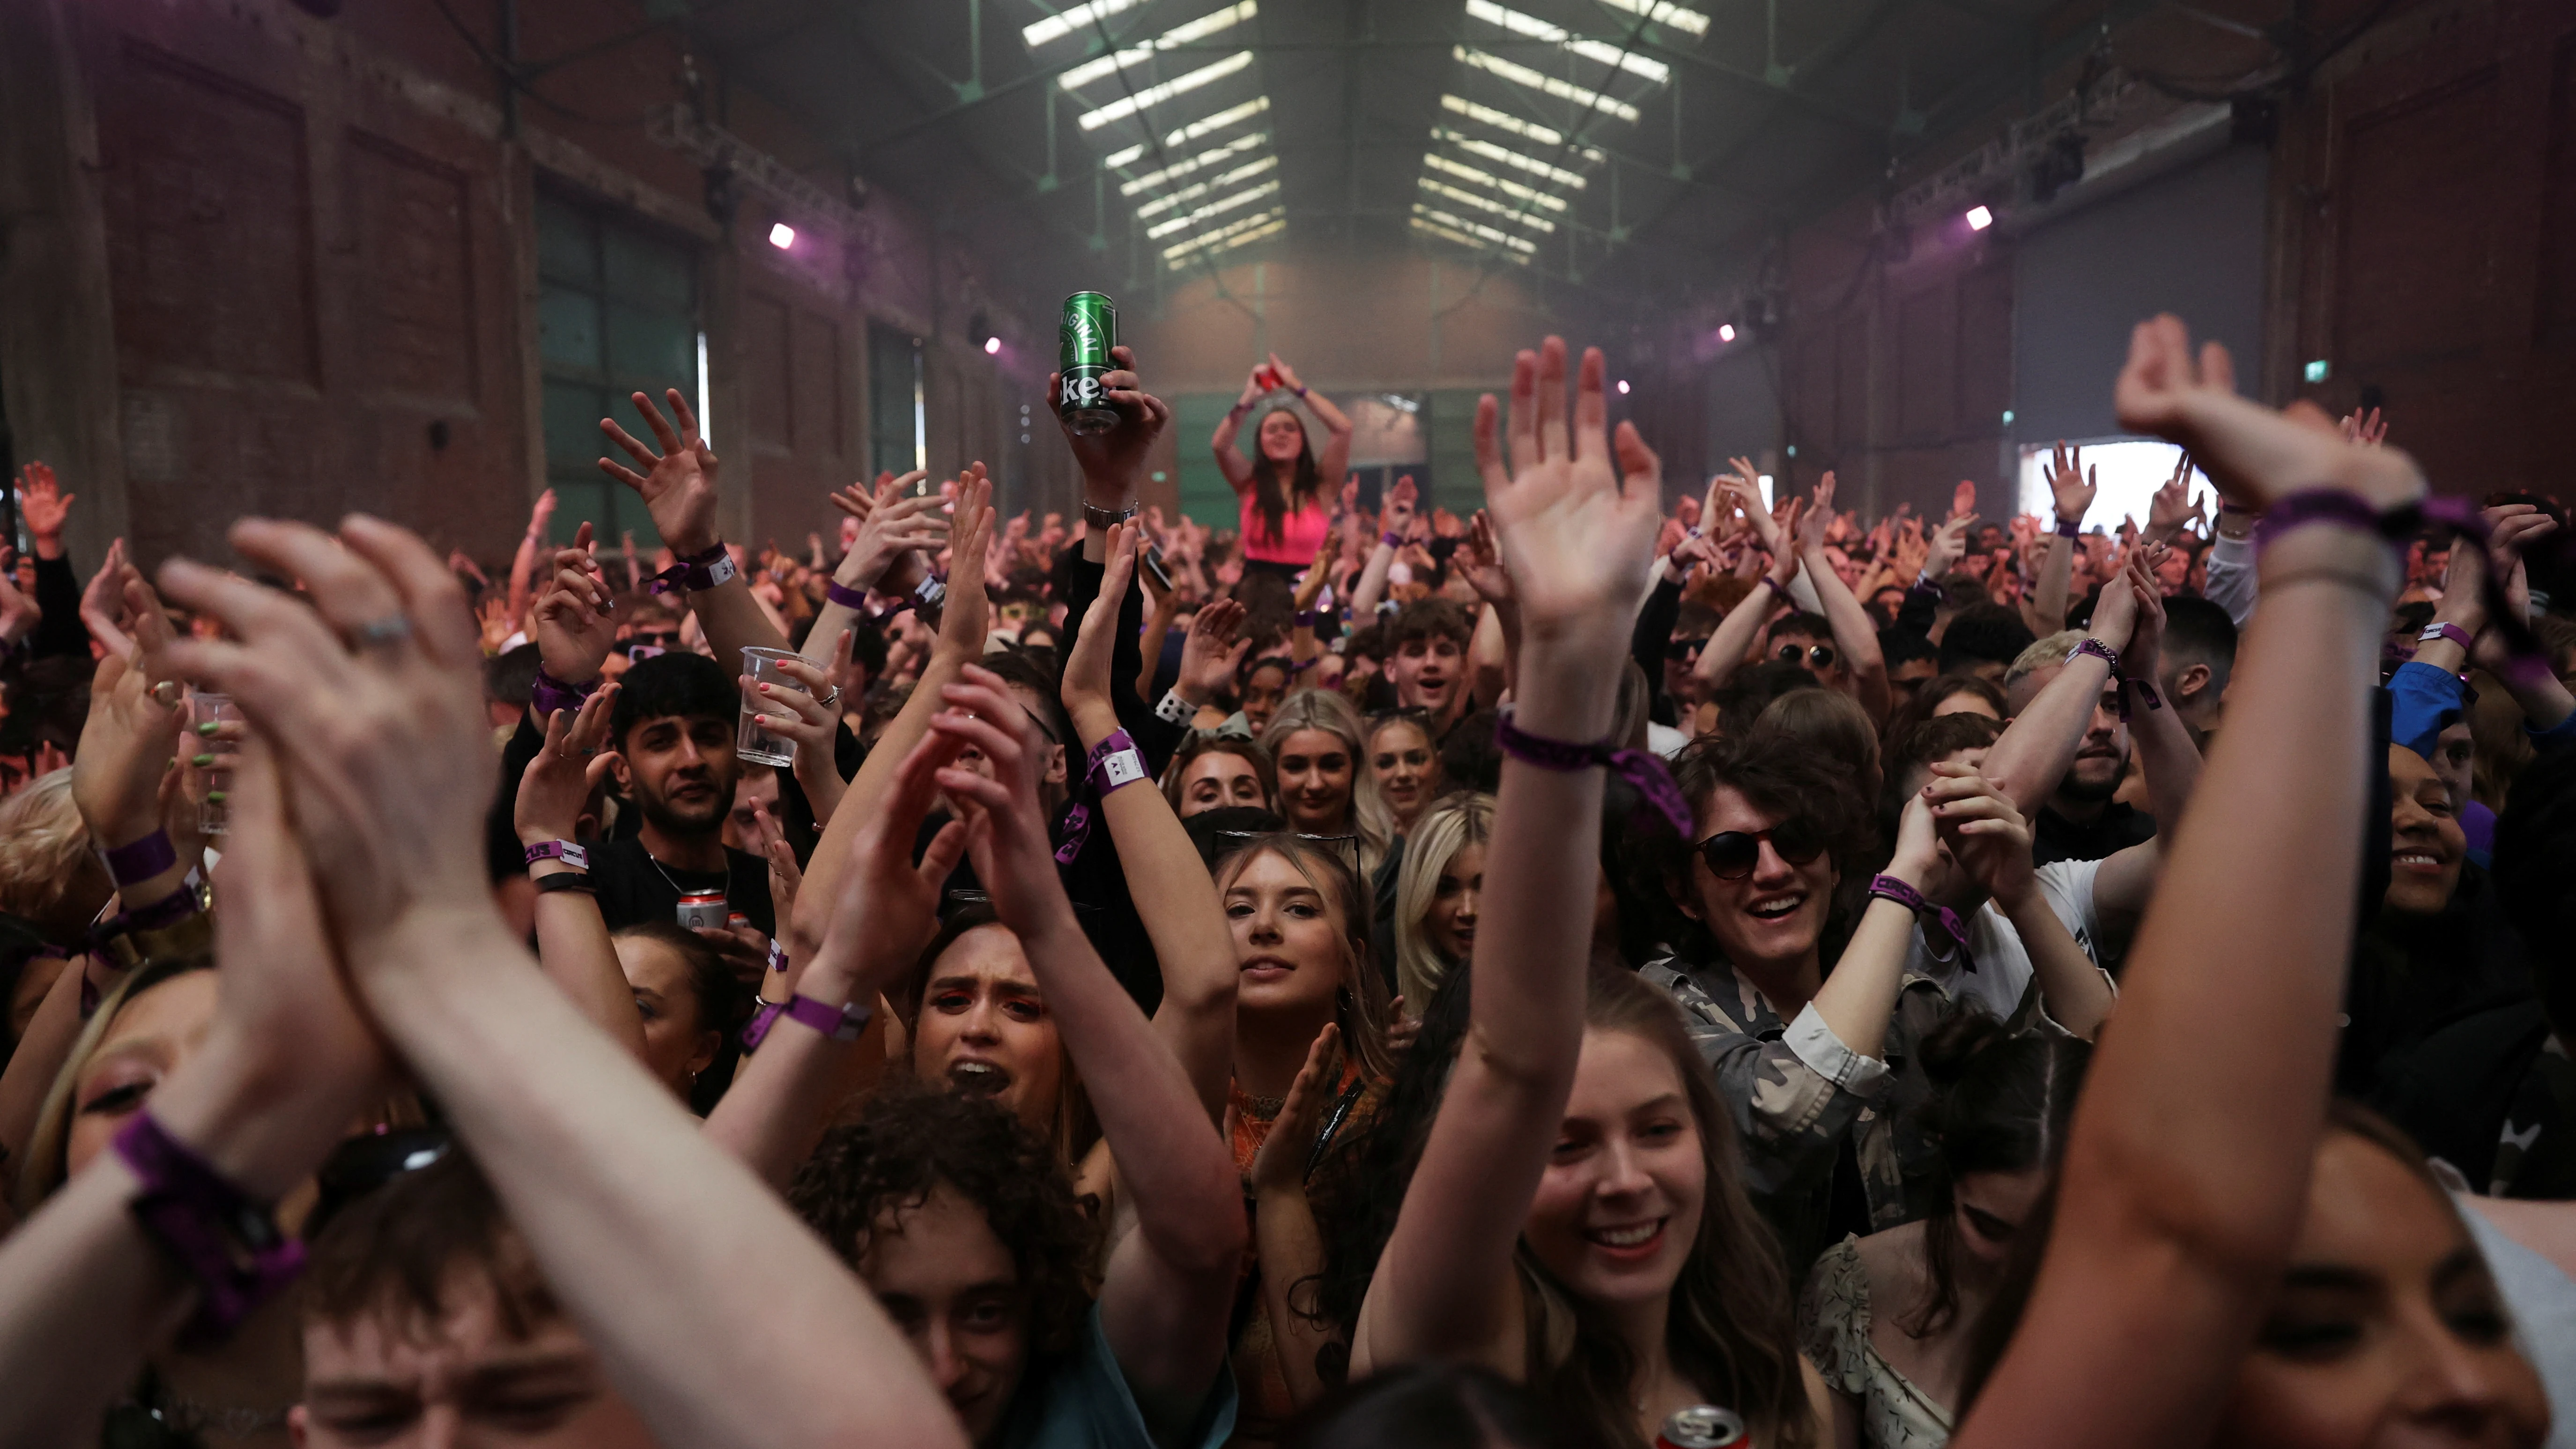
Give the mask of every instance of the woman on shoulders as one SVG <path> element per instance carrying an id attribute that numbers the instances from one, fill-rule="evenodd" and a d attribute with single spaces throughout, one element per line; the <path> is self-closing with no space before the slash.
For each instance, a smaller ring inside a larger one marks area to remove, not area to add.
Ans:
<path id="1" fill-rule="evenodd" d="M 1244 567 L 1292 578 L 1311 563 L 1330 530 L 1331 516 L 1325 497 L 1347 469 L 1353 429 L 1350 420 L 1328 400 L 1301 383 L 1294 371 L 1275 354 L 1252 372 L 1240 399 L 1218 424 L 1211 445 L 1228 483 L 1239 496 Z M 1328 433 L 1319 459 L 1297 410 L 1283 401 L 1265 413 L 1257 427 L 1253 458 L 1248 459 L 1234 446 L 1241 424 L 1266 395 L 1285 390 L 1310 409 Z"/>

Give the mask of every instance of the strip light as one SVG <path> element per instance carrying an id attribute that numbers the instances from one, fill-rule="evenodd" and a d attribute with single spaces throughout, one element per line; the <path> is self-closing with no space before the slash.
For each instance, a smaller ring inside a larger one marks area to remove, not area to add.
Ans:
<path id="1" fill-rule="evenodd" d="M 1426 176 L 1418 177 L 1418 184 L 1422 189 L 1442 198 L 1494 215 L 1512 224 L 1533 228 L 1543 234 L 1551 234 L 1555 228 L 1553 222 L 1513 206 L 1448 185 Z"/>
<path id="2" fill-rule="evenodd" d="M 1061 88 L 1069 93 L 1112 75 L 1129 66 L 1149 60 L 1157 52 L 1174 49 L 1216 34 L 1256 15 L 1256 0 L 1242 0 L 1175 28 L 1136 47 L 1091 59 L 1066 71 L 1058 78 Z"/>
<path id="3" fill-rule="evenodd" d="M 1162 102 L 1249 68 L 1253 60 L 1253 52 L 1245 49 L 1203 68 L 1127 96 L 1077 118 L 1078 128 L 1088 131 L 1141 112 Z"/>
<path id="4" fill-rule="evenodd" d="M 1661 0 L 1600 0 L 1607 6 L 1634 15 L 1640 16 L 1652 23 L 1669 26 L 1696 38 L 1704 36 L 1710 23 L 1704 14 Z"/>
<path id="5" fill-rule="evenodd" d="M 1524 238 L 1460 218 L 1448 212 L 1416 202 L 1412 218 L 1418 222 L 1426 220 L 1440 224 L 1453 234 L 1461 234 L 1504 246 L 1516 252 L 1534 254 L 1536 247 L 1534 243 Z"/>
<path id="6" fill-rule="evenodd" d="M 1033 49 L 1089 28 L 1097 21 L 1135 7 L 1145 0 L 1087 0 L 1064 11 L 1023 27 L 1024 43 Z"/>
<path id="7" fill-rule="evenodd" d="M 1275 211 L 1244 219 L 1243 223 L 1181 244 L 1165 252 L 1166 264 L 1176 268 L 1185 264 L 1192 252 L 1203 251 L 1209 254 L 1231 250 L 1274 235 L 1285 228 L 1284 212 Z"/>
<path id="8" fill-rule="evenodd" d="M 1139 208 L 1136 214 L 1139 219 L 1147 218 L 1197 199 L 1210 193 L 1249 179 L 1277 166 L 1277 159 L 1273 156 L 1266 156 L 1207 181 L 1192 185 L 1157 199 Z"/>
<path id="9" fill-rule="evenodd" d="M 1562 213 L 1568 209 L 1568 201 L 1430 152 L 1424 159 L 1427 167 L 1464 180 L 1485 186 L 1502 193 Z"/>
<path id="10" fill-rule="evenodd" d="M 1444 94 L 1441 98 L 1443 108 L 1465 118 L 1549 148 L 1563 148 L 1567 138 L 1553 129 L 1453 95 Z M 1599 148 L 1583 147 L 1580 153 L 1587 163 L 1597 164 L 1605 158 Z"/>
<path id="11" fill-rule="evenodd" d="M 1284 208 L 1274 207 L 1267 211 L 1237 219 L 1213 230 L 1188 238 L 1163 249 L 1163 256 L 1169 260 L 1272 223 L 1284 225 Z"/>
<path id="12" fill-rule="evenodd" d="M 1631 124 L 1637 123 L 1641 116 L 1636 107 L 1480 50 L 1462 45 L 1453 45 L 1453 59 L 1517 85 L 1611 115 Z M 1084 117 L 1084 126 L 1090 128 L 1090 117 Z"/>
<path id="13" fill-rule="evenodd" d="M 1198 208 L 1186 215 L 1156 225 L 1147 229 L 1147 239 L 1158 241 L 1165 236 L 1187 229 L 1199 222 L 1276 193 L 1280 190 L 1280 183 L 1274 179 Z"/>
<path id="14" fill-rule="evenodd" d="M 1163 145 L 1168 148 L 1184 145 L 1266 112 L 1269 107 L 1268 97 L 1263 95 L 1177 129 L 1164 138 Z M 1104 164 L 1114 169 L 1131 164 L 1142 157 L 1148 148 L 1141 143 L 1112 154 Z"/>
<path id="15" fill-rule="evenodd" d="M 1246 136 L 1181 161 L 1162 169 L 1123 183 L 1120 188 L 1121 197 L 1133 196 L 1174 180 L 1183 178 L 1207 167 L 1228 161 L 1267 142 L 1270 134 L 1265 131 Z M 1107 163 L 1114 166 L 1126 164 L 1114 155 Z M 1133 148 L 1139 156 L 1143 148 Z"/>
<path id="16" fill-rule="evenodd" d="M 1555 184 L 1581 190 L 1586 186 L 1586 179 L 1578 173 L 1562 169 L 1486 141 L 1444 128 L 1435 127 L 1432 133 L 1433 139 L 1454 145 L 1473 155 L 1541 177 Z"/>
<path id="17" fill-rule="evenodd" d="M 1561 27 L 1488 0 L 1467 0 L 1466 14 L 1521 36 L 1556 45 L 1574 55 L 1639 76 L 1658 86 L 1669 83 L 1669 67 L 1663 63 L 1596 40 L 1577 38 Z"/>

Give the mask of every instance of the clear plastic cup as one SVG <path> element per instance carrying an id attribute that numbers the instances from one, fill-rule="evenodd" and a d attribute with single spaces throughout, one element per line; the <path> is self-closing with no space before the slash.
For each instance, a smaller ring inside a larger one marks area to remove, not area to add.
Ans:
<path id="1" fill-rule="evenodd" d="M 228 832 L 228 796 L 243 717 L 230 696 L 201 691 L 191 692 L 188 703 L 188 723 L 193 745 L 191 761 L 191 793 L 197 801 L 200 831 L 211 836 Z"/>
<path id="2" fill-rule="evenodd" d="M 796 741 L 772 734 L 758 724 L 761 708 L 746 695 L 740 711 L 737 745 L 738 758 L 783 768 L 792 766 L 795 758 Z M 742 648 L 743 672 L 756 683 L 806 693 L 806 685 L 778 669 L 782 661 L 803 662 L 801 656 L 791 651 L 749 646 Z"/>

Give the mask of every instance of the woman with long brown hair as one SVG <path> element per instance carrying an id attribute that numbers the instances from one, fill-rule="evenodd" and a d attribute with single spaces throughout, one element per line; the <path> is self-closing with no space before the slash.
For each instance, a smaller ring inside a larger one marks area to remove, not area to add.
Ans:
<path id="1" fill-rule="evenodd" d="M 1267 363 L 1254 369 L 1239 400 L 1217 425 L 1210 444 L 1225 476 L 1240 499 L 1240 532 L 1245 568 L 1292 579 L 1313 562 L 1332 526 L 1328 498 L 1347 469 L 1353 431 L 1351 421 L 1326 398 L 1302 384 L 1293 370 L 1273 352 Z M 1266 396 L 1285 391 L 1307 407 L 1327 431 L 1320 457 L 1312 447 L 1304 421 L 1292 404 L 1284 400 L 1264 413 L 1256 429 L 1254 456 L 1248 460 L 1234 445 L 1243 422 Z"/>

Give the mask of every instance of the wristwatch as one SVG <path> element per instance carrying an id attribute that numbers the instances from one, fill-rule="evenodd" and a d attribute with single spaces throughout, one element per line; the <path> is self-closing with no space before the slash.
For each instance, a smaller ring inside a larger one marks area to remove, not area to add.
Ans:
<path id="1" fill-rule="evenodd" d="M 1085 524 L 1093 529 L 1105 530 L 1133 519 L 1139 510 L 1133 502 L 1120 509 L 1104 509 L 1086 502 L 1082 505 L 1082 514 Z"/>

